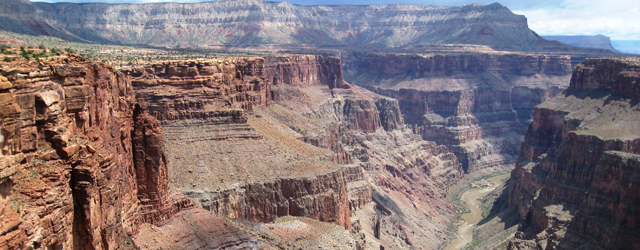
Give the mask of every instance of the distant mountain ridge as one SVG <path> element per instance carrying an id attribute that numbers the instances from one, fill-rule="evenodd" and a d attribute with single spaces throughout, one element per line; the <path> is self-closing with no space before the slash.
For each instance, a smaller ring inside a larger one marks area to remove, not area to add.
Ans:
<path id="1" fill-rule="evenodd" d="M 219 1 L 196 3 L 110 4 L 89 3 L 83 4 L 61 3 L 33 3 L 22 0 L 4 0 L 0 5 L 5 11 L 0 12 L 0 29 L 31 35 L 49 35 L 67 39 L 109 44 L 144 45 L 163 47 L 250 46 L 271 45 L 381 49 L 438 44 L 470 44 L 487 45 L 497 49 L 516 50 L 538 50 L 567 47 L 561 44 L 544 40 L 527 27 L 527 18 L 512 13 L 509 9 L 497 3 L 486 5 L 476 4 L 457 7 L 414 5 L 382 5 L 360 6 L 351 5 L 329 6 L 304 6 L 291 4 L 287 2 L 266 2 L 259 0 Z"/>
<path id="2" fill-rule="evenodd" d="M 558 41 L 572 46 L 588 48 L 593 48 L 609 50 L 615 52 L 620 52 L 614 48 L 611 41 L 609 37 L 602 35 L 596 35 L 592 36 L 542 36 L 548 40 Z"/>

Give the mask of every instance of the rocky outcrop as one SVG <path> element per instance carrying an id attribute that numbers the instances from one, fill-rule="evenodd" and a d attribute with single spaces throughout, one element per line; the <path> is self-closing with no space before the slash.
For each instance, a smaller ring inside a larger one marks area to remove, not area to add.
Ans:
<path id="1" fill-rule="evenodd" d="M 348 229 L 351 225 L 346 170 L 341 169 L 336 171 L 311 177 L 291 178 L 281 179 L 260 183 L 248 183 L 232 189 L 209 192 L 191 191 L 185 193 L 206 209 L 215 214 L 231 218 L 241 218 L 253 221 L 266 223 L 283 216 L 297 216 L 311 218 L 321 221 L 334 223 Z M 370 203 L 370 196 L 368 200 L 361 200 L 356 203 Z M 352 182 L 359 181 L 353 178 Z"/>
<path id="2" fill-rule="evenodd" d="M 237 110 L 251 110 L 254 105 L 266 105 L 270 98 L 270 85 L 263 76 L 264 58 L 227 58 L 203 62 L 176 62 L 158 63 L 146 66 L 140 66 L 122 70 L 131 80 L 138 97 L 143 98 L 147 102 L 150 114 L 163 121 L 168 120 L 201 119 L 221 119 L 227 117 L 233 121 L 241 119 Z"/>
<path id="3" fill-rule="evenodd" d="M 129 173 L 133 160 L 125 152 L 132 152 L 132 106 L 135 102 L 130 85 L 103 65 L 84 62 L 79 58 L 69 58 L 70 64 L 49 65 L 45 68 L 28 67 L 16 67 L 2 72 L 9 85 L 3 91 L 3 159 L 6 164 L 3 168 L 3 186 L 8 186 L 8 202 L 4 213 L 19 213 L 18 222 L 15 227 L 3 232 L 3 237 L 18 232 L 26 236 L 20 245 L 9 243 L 8 245 L 35 248 L 45 247 L 84 248 L 101 248 L 120 243 L 126 235 L 135 232 L 140 208 L 136 194 L 139 185 L 136 180 L 123 185 L 105 180 L 134 178 Z M 116 217 L 107 211 L 128 211 Z M 123 152 L 116 156 L 113 152 Z M 117 95 L 104 94 L 111 92 Z"/>
<path id="4" fill-rule="evenodd" d="M 246 249 L 269 248 L 269 244 L 257 241 L 247 234 L 240 232 L 238 228 L 229 225 L 230 223 L 202 209 L 192 209 L 176 213 L 170 222 L 161 227 L 156 227 L 149 224 L 141 225 L 140 233 L 136 235 L 134 239 L 136 246 L 142 249 L 182 249 L 186 250 L 191 249 L 223 249 L 227 248 L 236 249 Z"/>
<path id="5" fill-rule="evenodd" d="M 315 55 L 291 55 L 289 56 L 274 56 L 265 58 L 264 74 L 266 79 L 271 80 L 273 85 L 285 84 L 290 85 L 327 85 L 330 89 L 339 88 L 349 88 L 349 85 L 344 82 L 342 67 L 340 58 L 330 56 L 325 59 L 324 57 Z"/>
<path id="6" fill-rule="evenodd" d="M 566 56 L 546 56 L 530 54 L 505 53 L 501 54 L 429 54 L 419 55 L 374 53 L 361 60 L 357 74 L 347 77 L 353 82 L 377 93 L 397 99 L 405 122 L 413 127 L 414 131 L 427 140 L 446 145 L 455 153 L 467 173 L 499 168 L 513 164 L 525 129 L 531 118 L 533 107 L 560 92 L 565 86 L 563 82 L 569 79 L 571 67 L 570 58 Z"/>
<path id="7" fill-rule="evenodd" d="M 181 194 L 172 194 L 168 187 L 167 168 L 162 130 L 159 123 L 136 100 L 130 80 L 124 75 L 103 64 L 90 62 L 73 55 L 64 55 L 41 62 L 18 60 L 0 72 L 2 134 L 0 141 L 2 152 L 0 159 L 0 184 L 2 195 L 0 201 L 0 216 L 2 223 L 0 234 L 0 249 L 92 249 L 133 248 L 136 244 L 130 240 L 140 232 L 141 225 L 160 226 L 175 219 L 174 214 L 186 209 L 197 214 L 194 203 Z M 242 241 L 251 241 L 235 227 L 223 226 L 230 232 L 236 233 Z"/>
<path id="8" fill-rule="evenodd" d="M 289 88 L 307 87 L 314 88 L 325 88 L 329 91 L 347 91 L 351 86 L 344 82 L 339 58 L 305 55 L 295 55 L 260 58 L 228 58 L 203 62 L 186 62 L 162 63 L 122 70 L 131 80 L 138 96 L 148 102 L 149 112 L 162 121 L 169 151 L 170 169 L 174 172 L 170 177 L 177 182 L 181 191 L 215 214 L 232 218 L 242 218 L 250 221 L 266 223 L 283 216 L 301 216 L 334 223 L 348 229 L 350 228 L 350 205 L 365 204 L 371 202 L 371 188 L 366 186 L 349 187 L 347 183 L 362 181 L 362 176 L 348 179 L 342 169 L 330 162 L 317 162 L 328 159 L 336 163 L 347 164 L 352 162 L 350 154 L 344 151 L 340 139 L 317 141 L 314 146 L 322 145 L 332 151 L 322 151 L 293 138 L 291 147 L 282 149 L 283 139 L 291 136 L 272 130 L 270 122 L 252 114 L 255 108 L 271 105 L 280 98 L 280 92 L 272 89 L 278 86 Z M 343 99 L 334 104 L 341 120 L 345 120 L 344 130 L 352 129 L 370 133 L 381 128 L 379 114 L 374 101 L 367 99 Z M 241 180 L 244 184 L 229 189 L 228 183 Z M 246 169 L 241 172 L 230 171 L 229 167 Z M 295 170 L 308 165 L 314 166 L 308 170 Z M 228 160 L 245 153 L 250 154 L 235 160 Z M 300 147 L 316 152 L 310 153 L 300 151 Z M 236 148 L 235 152 L 225 152 L 230 148 Z M 350 189 L 354 194 L 353 199 L 349 198 Z M 163 162 L 162 158 L 150 162 Z M 270 173 L 263 175 L 257 174 L 263 171 Z M 256 163 L 247 163 L 254 158 Z M 229 166 L 218 162 L 228 162 Z M 183 178 L 194 174 L 193 178 Z M 336 137 L 342 136 L 336 131 Z"/>
<path id="9" fill-rule="evenodd" d="M 349 88 L 349 85 L 344 82 L 339 58 L 310 55 L 294 55 L 290 56 L 227 58 L 204 61 L 155 63 L 147 66 L 138 66 L 122 70 L 132 81 L 137 96 L 144 99 L 148 103 L 149 112 L 161 121 L 193 119 L 221 120 L 215 123 L 239 123 L 246 122 L 246 118 L 242 118 L 242 111 L 251 111 L 253 106 L 264 106 L 277 97 L 272 97 L 271 86 L 284 84 L 289 85 L 304 85 L 308 86 L 323 85 L 333 88 Z"/>
<path id="10" fill-rule="evenodd" d="M 291 55 L 250 59 L 260 63 L 251 69 L 261 74 L 253 74 L 251 79 L 265 83 L 264 89 L 269 89 L 267 102 L 244 105 L 225 100 L 225 94 L 209 95 L 225 83 L 197 84 L 180 89 L 171 87 L 185 81 L 199 80 L 200 75 L 164 78 L 131 69 L 124 71 L 132 77 L 138 96 L 146 100 L 151 114 L 156 114 L 162 121 L 166 142 L 169 177 L 178 189 L 206 209 L 217 215 L 260 223 L 267 223 L 283 216 L 302 216 L 333 223 L 350 230 L 359 247 L 396 247 L 437 248 L 449 234 L 445 231 L 437 229 L 445 227 L 453 216 L 453 208 L 445 200 L 448 186 L 461 178 L 461 169 L 456 157 L 443 146 L 423 140 L 407 128 L 401 115 L 398 101 L 351 85 L 343 80 L 338 58 L 300 55 Z M 181 109 L 162 103 L 182 103 L 194 97 L 207 101 L 209 105 L 191 105 Z M 236 77 L 236 89 L 243 89 L 241 96 L 260 95 L 255 89 L 243 88 L 242 78 Z M 165 114 L 195 114 L 204 110 L 211 116 L 173 115 L 179 119 L 167 119 Z M 373 220 L 387 231 L 374 234 Z M 238 58 L 233 60 L 225 59 L 229 65 L 249 59 Z M 423 230 L 424 225 L 430 225 L 428 230 Z"/>
<path id="11" fill-rule="evenodd" d="M 401 128 L 405 124 L 402 115 L 399 105 L 398 100 L 389 98 L 377 98 L 375 101 L 376 107 L 380 113 L 380 121 L 381 125 L 386 131 L 390 131 L 395 130 Z"/>
<path id="12" fill-rule="evenodd" d="M 478 4 L 454 7 L 417 5 L 325 6 L 311 6 L 295 5 L 285 2 L 267 2 L 257 0 L 219 1 L 187 4 L 163 3 L 139 5 L 131 4 L 103 4 L 37 3 L 21 2 L 21 6 L 27 6 L 31 9 L 37 8 L 37 16 L 29 18 L 20 26 L 29 33 L 72 37 L 98 43 L 147 45 L 168 47 L 263 46 L 268 49 L 275 45 L 299 48 L 314 48 L 330 47 L 366 49 L 397 48 L 407 46 L 429 46 L 435 44 L 481 44 L 503 49 L 517 49 L 532 50 L 569 48 L 559 43 L 546 41 L 529 29 L 525 16 L 516 15 L 500 4 L 482 5 Z M 9 16 L 0 28 L 15 31 L 22 31 L 10 25 L 20 18 Z M 45 24 L 48 29 L 38 29 Z M 56 29 L 65 32 L 51 32 Z"/>
<path id="13" fill-rule="evenodd" d="M 627 208 L 636 207 L 640 201 L 637 196 L 628 192 L 638 183 L 637 172 L 634 168 L 640 153 L 640 130 L 633 124 L 637 124 L 640 114 L 636 104 L 640 99 L 637 93 L 640 68 L 637 58 L 593 59 L 587 60 L 575 68 L 569 89 L 556 97 L 538 106 L 535 112 L 534 120 L 526 134 L 509 189 L 509 202 L 517 207 L 523 221 L 515 238 L 508 246 L 512 249 L 531 249 L 535 248 L 556 249 L 598 248 L 605 249 L 637 249 L 640 245 L 640 236 L 637 232 L 637 211 Z"/>

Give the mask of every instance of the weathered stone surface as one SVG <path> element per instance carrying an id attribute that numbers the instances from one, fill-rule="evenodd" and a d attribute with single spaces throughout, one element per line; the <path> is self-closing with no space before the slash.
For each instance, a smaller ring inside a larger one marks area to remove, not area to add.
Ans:
<path id="1" fill-rule="evenodd" d="M 113 5 L 89 4 L 50 4 L 10 1 L 7 7 L 16 10 L 5 14 L 9 20 L 1 27 L 5 30 L 27 32 L 33 35 L 53 35 L 69 39 L 76 37 L 92 42 L 119 44 L 140 44 L 170 47 L 193 46 L 270 46 L 279 45 L 297 48 L 319 47 L 371 49 L 431 46 L 435 44 L 480 44 L 502 49 L 518 50 L 569 49 L 564 44 L 544 40 L 528 28 L 526 18 L 515 14 L 500 4 L 481 5 L 477 4 L 455 7 L 416 5 L 326 6 L 307 6 L 255 0 L 219 1 L 188 4 L 161 3 L 144 5 L 121 4 Z M 18 30 L 16 23 L 24 27 Z"/>
<path id="2" fill-rule="evenodd" d="M 224 84 L 213 81 L 208 85 L 194 84 L 180 85 L 182 81 L 208 78 L 199 69 L 199 76 L 178 76 L 179 69 L 165 66 L 158 66 L 127 70 L 133 81 L 139 96 L 147 100 L 150 111 L 162 106 L 167 110 L 155 112 L 162 121 L 166 141 L 170 178 L 182 192 L 213 213 L 222 216 L 264 223 L 286 215 L 303 216 L 349 228 L 358 239 L 358 246 L 436 248 L 444 243 L 448 233 L 439 229 L 447 226 L 454 214 L 453 207 L 445 201 L 449 186 L 461 179 L 461 169 L 456 157 L 443 146 L 424 141 L 405 126 L 397 101 L 351 85 L 342 79 L 338 58 L 325 59 L 319 56 L 293 55 L 251 59 L 253 63 L 242 63 L 249 59 L 241 58 L 230 60 L 207 69 L 207 75 L 232 70 L 241 74 L 245 79 L 236 78 L 239 87 L 250 78 L 265 84 L 258 89 L 245 89 L 243 94 L 254 94 L 269 88 L 267 102 L 225 107 L 226 93 L 215 94 L 210 89 L 222 88 Z M 207 104 L 172 106 L 163 104 L 170 98 L 175 103 L 185 103 L 189 100 L 206 100 Z M 375 236 L 368 221 L 376 221 L 389 231 Z M 172 112 L 187 114 L 186 110 L 192 114 L 206 110 L 207 116 L 162 116 Z"/>
<path id="3" fill-rule="evenodd" d="M 270 98 L 270 84 L 267 83 L 262 74 L 264 59 L 260 58 L 230 58 L 203 62 L 182 62 L 160 63 L 147 66 L 135 67 L 123 71 L 131 78 L 137 96 L 146 100 L 150 114 L 163 121 L 168 120 L 201 119 L 223 117 L 228 115 L 236 117 L 232 110 L 244 109 L 250 111 L 254 105 L 266 105 Z M 215 70 L 197 70 L 203 68 L 215 68 Z"/>
<path id="4" fill-rule="evenodd" d="M 249 183 L 236 188 L 214 192 L 202 192 L 194 191 L 185 193 L 190 197 L 200 203 L 201 206 L 215 214 L 231 218 L 241 218 L 253 221 L 266 223 L 283 216 L 298 216 L 316 219 L 320 221 L 331 222 L 341 226 L 348 230 L 351 226 L 347 182 L 343 169 L 330 173 L 306 178 L 284 179 L 261 183 Z"/>
<path id="5" fill-rule="evenodd" d="M 164 141 L 159 122 L 137 103 L 129 78 L 99 63 L 86 62 L 81 57 L 65 56 L 63 61 L 47 61 L 40 70 L 36 65 L 0 71 L 12 84 L 10 91 L 2 93 L 4 97 L 0 110 L 6 111 L 1 117 L 0 193 L 0 249 L 118 249 L 133 244 L 130 240 L 145 223 L 159 226 L 169 221 L 174 215 L 182 210 L 194 207 L 194 203 L 181 194 L 170 195 L 164 151 Z M 81 85 L 63 87 L 69 78 L 80 79 Z M 228 227 L 229 232 L 240 232 L 236 227 Z M 195 216 L 204 210 L 191 209 Z M 23 65 L 30 65 L 24 61 L 15 61 Z"/>
<path id="6" fill-rule="evenodd" d="M 4 90 L 9 89 L 13 87 L 13 84 L 10 83 L 6 77 L 2 76 L 0 76 L 0 90 Z"/>
<path id="7" fill-rule="evenodd" d="M 387 131 L 391 131 L 399 128 L 403 126 L 404 122 L 401 111 L 399 107 L 398 100 L 389 98 L 376 98 L 375 103 L 377 108 L 380 113 L 380 118 L 381 126 Z"/>
<path id="8" fill-rule="evenodd" d="M 533 107 L 558 93 L 566 86 L 564 82 L 569 80 L 571 65 L 570 58 L 566 56 L 548 56 L 522 53 L 424 54 L 404 54 L 372 53 L 362 59 L 356 72 L 348 77 L 355 83 L 377 93 L 397 99 L 405 122 L 413 127 L 414 131 L 427 140 L 446 145 L 455 153 L 467 173 L 507 168 L 515 163 L 515 159 L 521 139 L 533 113 Z"/>
<path id="9" fill-rule="evenodd" d="M 618 59 L 590 59 L 575 68 L 569 89 L 552 99 L 536 107 L 534 119 L 526 135 L 516 168 L 512 173 L 512 179 L 509 189 L 509 202 L 517 207 L 523 221 L 515 238 L 509 244 L 509 249 L 573 249 L 590 248 L 613 249 L 636 249 L 640 244 L 637 221 L 637 210 L 626 208 L 637 207 L 640 202 L 637 195 L 629 193 L 638 183 L 637 163 L 640 152 L 640 130 L 636 125 L 640 120 L 640 111 L 637 106 L 638 97 L 635 93 L 640 77 L 637 57 Z"/>
<path id="10" fill-rule="evenodd" d="M 235 227 L 206 211 L 201 209 L 191 209 L 174 214 L 169 223 L 160 227 L 156 227 L 150 224 L 145 224 L 141 226 L 140 233 L 135 236 L 134 241 L 137 247 L 144 249 L 247 249 L 254 249 L 269 246 L 252 238 L 248 235 L 241 232 Z"/>

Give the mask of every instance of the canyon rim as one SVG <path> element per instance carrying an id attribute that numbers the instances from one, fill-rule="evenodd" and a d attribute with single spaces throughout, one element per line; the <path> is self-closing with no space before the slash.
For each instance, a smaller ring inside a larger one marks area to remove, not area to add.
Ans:
<path id="1" fill-rule="evenodd" d="M 484 185 L 483 178 L 511 172 L 509 179 L 480 201 L 484 219 L 476 225 L 469 249 L 640 249 L 638 197 L 640 59 L 605 49 L 580 48 L 544 39 L 528 28 L 526 19 L 498 3 L 449 7 L 417 5 L 366 5 L 308 6 L 253 0 L 188 3 L 108 4 L 41 3 L 24 0 L 0 1 L 0 121 L 0 249 L 443 249 L 456 236 L 457 216 L 466 209 L 457 200 L 466 189 Z"/>

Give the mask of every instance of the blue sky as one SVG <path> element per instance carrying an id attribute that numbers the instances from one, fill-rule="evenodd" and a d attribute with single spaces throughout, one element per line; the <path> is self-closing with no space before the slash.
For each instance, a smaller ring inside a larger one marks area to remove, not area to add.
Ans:
<path id="1" fill-rule="evenodd" d="M 498 2 L 506 6 L 515 13 L 525 15 L 528 19 L 530 28 L 542 35 L 593 35 L 600 34 L 608 36 L 615 40 L 640 40 L 640 5 L 637 0 L 533 0 L 505 0 Z M 305 5 L 327 5 L 350 4 L 368 5 L 373 4 L 417 4 L 454 6 L 475 3 L 489 4 L 495 2 L 490 0 L 370 0 L 289 0 L 288 2 Z M 31 0 L 42 2 L 68 2 L 81 3 L 92 2 L 125 3 L 174 2 L 204 2 L 204 0 Z"/>

